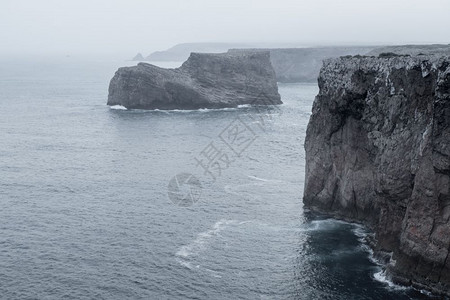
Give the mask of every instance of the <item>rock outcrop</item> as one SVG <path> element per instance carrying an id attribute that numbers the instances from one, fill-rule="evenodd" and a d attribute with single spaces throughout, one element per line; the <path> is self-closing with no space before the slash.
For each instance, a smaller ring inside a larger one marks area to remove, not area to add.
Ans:
<path id="1" fill-rule="evenodd" d="M 131 60 L 136 61 L 144 61 L 145 59 L 141 53 L 139 53 Z"/>
<path id="2" fill-rule="evenodd" d="M 274 105 L 282 103 L 279 94 L 274 70 L 270 62 L 270 54 L 267 52 L 228 54 L 206 54 L 192 53 L 188 60 L 178 69 L 165 69 L 141 62 L 137 66 L 120 68 L 112 79 L 109 88 L 108 105 L 121 105 L 127 108 L 144 109 L 191 109 L 236 107 L 243 104 Z"/>
<path id="3" fill-rule="evenodd" d="M 388 58 L 372 57 L 345 57 L 327 60 L 320 72 L 319 81 L 320 92 L 315 99 L 305 141 L 306 157 L 306 177 L 304 195 L 304 204 L 313 210 L 329 213 L 339 218 L 366 223 L 376 232 L 376 252 L 392 254 L 386 268 L 395 281 L 450 295 L 450 88 L 450 57 L 422 56 L 411 57 L 401 56 Z"/>

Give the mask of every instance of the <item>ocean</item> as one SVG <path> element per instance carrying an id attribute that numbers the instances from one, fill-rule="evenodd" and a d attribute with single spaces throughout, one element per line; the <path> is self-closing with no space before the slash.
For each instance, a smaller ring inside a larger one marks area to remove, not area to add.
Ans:
<path id="1" fill-rule="evenodd" d="M 234 109 L 183 111 L 140 111 L 106 106 L 109 81 L 118 67 L 136 63 L 113 60 L 98 60 L 67 57 L 59 59 L 0 60 L 0 299 L 410 299 L 431 299 L 426 293 L 394 285 L 384 275 L 364 241 L 369 231 L 361 226 L 334 220 L 308 212 L 302 205 L 305 159 L 303 145 L 312 103 L 318 91 L 317 83 L 279 84 L 283 105 L 276 107 L 241 107 Z"/>

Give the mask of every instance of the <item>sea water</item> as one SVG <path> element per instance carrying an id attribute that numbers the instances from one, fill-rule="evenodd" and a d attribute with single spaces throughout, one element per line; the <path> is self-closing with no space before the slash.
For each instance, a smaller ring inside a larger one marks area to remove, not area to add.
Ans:
<path id="1" fill-rule="evenodd" d="M 306 211 L 302 204 L 305 165 L 304 140 L 313 100 L 318 91 L 317 83 L 279 84 L 283 105 L 267 108 L 244 106 L 235 109 L 184 111 L 145 111 L 106 106 L 109 81 L 118 67 L 135 63 L 120 61 L 76 59 L 68 57 L 61 59 L 1 60 L 0 76 L 0 299 L 412 299 L 427 299 L 425 294 L 390 283 L 364 243 L 363 236 L 370 233 L 362 227 L 318 216 Z M 213 152 L 223 158 L 214 170 L 205 168 L 207 155 Z M 246 136 L 238 145 L 232 140 L 235 127 L 246 130 Z M 192 180 L 195 185 L 183 185 L 182 178 Z"/>

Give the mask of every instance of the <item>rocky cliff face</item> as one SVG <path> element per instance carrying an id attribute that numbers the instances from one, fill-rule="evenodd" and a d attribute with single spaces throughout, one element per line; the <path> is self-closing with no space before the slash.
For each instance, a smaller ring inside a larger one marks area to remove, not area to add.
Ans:
<path id="1" fill-rule="evenodd" d="M 206 54 L 192 53 L 188 60 L 178 69 L 165 69 L 141 62 L 137 66 L 120 68 L 112 79 L 109 88 L 108 105 L 121 105 L 128 108 L 149 109 L 189 109 L 234 107 L 244 104 L 281 104 L 274 70 L 270 62 L 270 55 L 267 51 L 259 53 L 227 54 Z"/>
<path id="2" fill-rule="evenodd" d="M 396 281 L 429 289 L 450 295 L 450 83 L 450 58 L 429 56 L 383 58 L 365 57 L 350 57 L 327 60 L 320 72 L 319 81 L 320 91 L 314 103 L 305 141 L 306 155 L 306 178 L 304 196 L 304 204 L 314 210 L 330 213 L 340 218 L 362 222 L 374 229 L 377 239 L 375 250 L 393 253 L 386 268 Z"/>

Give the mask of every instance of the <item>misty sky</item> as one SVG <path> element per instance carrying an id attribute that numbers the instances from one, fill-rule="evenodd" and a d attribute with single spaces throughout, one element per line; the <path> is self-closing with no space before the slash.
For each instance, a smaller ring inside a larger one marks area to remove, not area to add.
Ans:
<path id="1" fill-rule="evenodd" d="M 181 42 L 233 42 L 264 43 L 279 42 L 303 45 L 362 44 L 450 43 L 450 0 L 237 0 L 42 0 L 0 0 L 0 54 L 81 54 L 98 53 L 113 54 L 122 53 L 129 56 L 141 51 L 145 55 L 156 50 L 162 50 Z"/>

